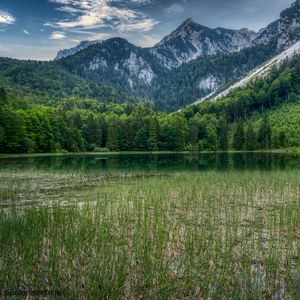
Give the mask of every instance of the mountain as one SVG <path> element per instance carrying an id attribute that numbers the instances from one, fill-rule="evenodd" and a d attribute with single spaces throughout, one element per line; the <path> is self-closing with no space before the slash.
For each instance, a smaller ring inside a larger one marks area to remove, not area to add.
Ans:
<path id="1" fill-rule="evenodd" d="M 252 81 L 258 78 L 262 78 L 269 74 L 274 67 L 276 68 L 282 64 L 288 61 L 294 57 L 300 54 L 300 40 L 298 42 L 271 59 L 262 65 L 256 68 L 244 77 L 231 85 L 225 89 L 223 88 L 220 89 L 195 102 L 194 104 L 198 104 L 208 100 L 213 101 L 220 99 L 225 97 L 235 90 L 245 86 Z"/>
<path id="2" fill-rule="evenodd" d="M 291 7 L 284 10 L 280 15 L 280 17 L 278 29 L 279 33 L 278 42 L 278 49 L 281 50 L 287 47 L 292 45 L 300 39 L 300 0 L 297 0 L 297 1 L 293 3 Z"/>
<path id="3" fill-rule="evenodd" d="M 281 51 L 289 47 L 295 43 L 300 40 L 300 0 L 297 0 L 288 8 L 281 12 L 279 19 L 272 23 L 264 29 L 260 31 L 257 38 L 253 42 L 255 45 L 260 44 L 268 44 L 272 40 L 276 40 L 277 44 L 277 50 Z"/>
<path id="4" fill-rule="evenodd" d="M 15 84 L 22 85 L 27 89 L 43 93 L 58 99 L 61 95 L 65 97 L 76 95 L 98 99 L 106 95 L 105 102 L 116 101 L 126 101 L 130 98 L 145 100 L 151 100 L 159 110 L 172 111 L 177 110 L 233 82 L 279 54 L 282 50 L 287 49 L 300 39 L 300 0 L 296 0 L 292 6 L 281 13 L 279 19 L 273 22 L 265 28 L 256 33 L 247 29 L 235 30 L 220 28 L 212 29 L 196 23 L 192 19 L 188 19 L 173 32 L 152 48 L 144 48 L 135 46 L 123 38 L 114 38 L 99 42 L 83 42 L 71 49 L 60 51 L 55 61 L 44 63 L 34 62 L 10 61 L 9 68 L 0 68 L 0 79 Z"/>
<path id="5" fill-rule="evenodd" d="M 230 53 L 239 51 L 252 45 L 252 41 L 257 37 L 257 33 L 254 32 L 247 29 L 235 30 L 220 28 L 212 29 L 198 24 L 189 18 L 180 26 L 168 36 L 167 36 L 158 44 L 149 50 L 158 60 L 162 65 L 170 69 L 174 68 L 197 58 L 219 54 Z"/>
<path id="6" fill-rule="evenodd" d="M 152 54 L 156 59 L 159 64 L 169 69 L 172 69 L 197 58 L 207 56 L 223 53 L 230 53 L 239 51 L 252 45 L 253 40 L 257 37 L 258 34 L 245 28 L 240 30 L 236 30 L 220 28 L 212 29 L 198 24 L 189 18 L 174 31 L 169 35 L 162 39 L 158 44 L 153 47 L 144 49 L 144 51 Z M 60 51 L 55 59 L 59 60 L 75 54 L 78 52 L 96 44 L 102 44 L 98 41 L 93 42 L 85 41 L 73 48 Z M 109 39 L 114 41 L 116 39 Z"/>
<path id="7" fill-rule="evenodd" d="M 112 85 L 125 91 L 129 91 L 133 93 L 138 90 L 141 85 L 144 88 L 150 87 L 154 78 L 161 75 L 164 70 L 155 59 L 151 53 L 145 49 L 136 46 L 130 43 L 126 40 L 122 38 L 113 38 L 99 43 L 98 43 L 89 47 L 84 50 L 60 60 L 57 62 L 60 64 L 70 72 L 86 79 L 98 82 L 103 82 Z"/>
<path id="8" fill-rule="evenodd" d="M 100 43 L 100 41 L 82 41 L 76 46 L 72 48 L 68 49 L 60 50 L 57 55 L 55 59 L 55 60 L 59 60 L 75 54 L 80 51 L 85 49 L 92 45 L 94 45 L 98 43 Z"/>

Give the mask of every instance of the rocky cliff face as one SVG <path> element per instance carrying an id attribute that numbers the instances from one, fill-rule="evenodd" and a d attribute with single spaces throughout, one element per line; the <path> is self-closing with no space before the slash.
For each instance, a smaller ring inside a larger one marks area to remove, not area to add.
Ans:
<path id="1" fill-rule="evenodd" d="M 281 50 L 285 49 L 299 41 L 300 37 L 300 0 L 297 0 L 297 1 L 293 3 L 291 7 L 285 10 L 281 13 L 279 22 L 278 31 L 278 49 Z"/>
<path id="2" fill-rule="evenodd" d="M 202 57 L 219 54 L 236 52 L 252 45 L 252 41 L 257 37 L 256 33 L 247 29 L 235 30 L 220 28 L 213 29 L 197 24 L 191 19 L 187 19 L 184 23 L 168 36 L 167 36 L 158 44 L 149 50 L 158 60 L 162 65 L 170 69 L 177 67 L 192 60 Z"/>
<path id="3" fill-rule="evenodd" d="M 277 48 L 278 52 L 288 48 L 295 43 L 300 40 L 300 0 L 297 0 L 288 8 L 281 12 L 279 19 L 272 23 L 268 26 L 260 31 L 257 38 L 253 41 L 255 45 L 260 44 L 267 44 L 275 40 L 277 44 Z"/>

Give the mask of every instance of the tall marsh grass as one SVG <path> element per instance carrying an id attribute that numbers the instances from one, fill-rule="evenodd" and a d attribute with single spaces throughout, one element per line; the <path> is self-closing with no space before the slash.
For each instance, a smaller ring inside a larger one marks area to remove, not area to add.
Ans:
<path id="1" fill-rule="evenodd" d="M 15 176 L 8 171 L 1 171 L 0 200 L 0 294 L 7 290 L 21 290 L 30 296 L 32 291 L 43 290 L 60 290 L 66 299 L 296 299 L 300 294 L 300 266 L 299 261 L 300 239 L 300 170 L 286 171 L 268 172 L 248 171 L 212 172 L 182 172 L 169 175 L 156 173 L 151 174 L 118 172 L 101 175 L 91 174 L 50 172 L 46 174 L 20 172 Z"/>

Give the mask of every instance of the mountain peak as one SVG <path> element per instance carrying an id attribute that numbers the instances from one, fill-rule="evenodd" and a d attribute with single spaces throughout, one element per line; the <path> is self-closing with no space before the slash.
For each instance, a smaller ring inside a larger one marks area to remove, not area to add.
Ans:
<path id="1" fill-rule="evenodd" d="M 184 25 L 195 24 L 196 23 L 192 18 L 188 18 L 182 23 L 182 27 Z"/>

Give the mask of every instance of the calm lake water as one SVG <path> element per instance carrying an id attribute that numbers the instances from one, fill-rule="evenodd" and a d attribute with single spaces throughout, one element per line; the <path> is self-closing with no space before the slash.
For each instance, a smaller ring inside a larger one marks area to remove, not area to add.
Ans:
<path id="1" fill-rule="evenodd" d="M 74 171 L 78 170 L 83 171 L 131 171 L 160 171 L 164 172 L 181 171 L 202 171 L 213 170 L 217 171 L 240 170 L 260 170 L 265 171 L 295 169 L 300 169 L 300 155 L 293 154 L 275 153 L 210 153 L 200 154 L 187 153 L 183 154 L 118 154 L 108 155 L 102 154 L 62 155 L 30 156 L 0 156 L 0 169 L 27 170 L 59 170 Z"/>

